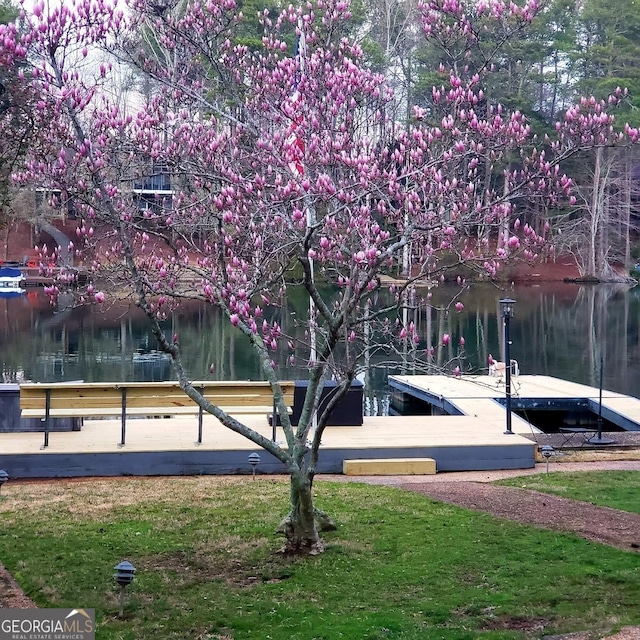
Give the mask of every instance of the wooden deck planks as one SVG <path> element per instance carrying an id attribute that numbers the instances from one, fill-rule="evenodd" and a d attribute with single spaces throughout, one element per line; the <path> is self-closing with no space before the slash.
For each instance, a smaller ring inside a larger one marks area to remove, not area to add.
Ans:
<path id="1" fill-rule="evenodd" d="M 323 435 L 322 448 L 395 448 L 441 446 L 512 446 L 517 443 L 531 442 L 522 438 L 515 439 L 502 433 L 502 425 L 479 418 L 464 416 L 387 416 L 383 417 L 365 417 L 363 427 L 328 427 Z M 198 450 L 255 449 L 255 445 L 243 437 L 222 426 L 214 417 L 206 415 L 203 422 L 203 443 L 196 446 L 197 422 L 192 418 L 179 417 L 163 419 L 133 419 L 128 422 L 127 442 L 121 451 L 143 451 Z M 0 433 L 0 454 L 25 453 L 95 452 L 116 451 L 120 436 L 120 420 L 86 420 L 81 431 L 51 433 L 48 447 L 41 452 L 42 432 Z M 264 417 L 242 416 L 242 421 L 270 439 L 272 432 Z M 279 441 L 284 440 L 282 429 L 278 428 L 275 435 Z"/>
<path id="2" fill-rule="evenodd" d="M 533 431 L 526 422 L 514 416 L 513 424 L 515 435 L 504 435 L 505 420 L 504 409 L 496 400 L 503 392 L 503 381 L 487 376 L 474 380 L 427 376 L 398 377 L 432 397 L 447 394 L 448 400 L 468 415 L 365 417 L 363 426 L 329 426 L 323 435 L 319 473 L 340 473 L 344 459 L 381 458 L 434 458 L 439 471 L 529 468 L 535 464 L 535 443 L 517 433 L 530 435 Z M 65 477 L 86 475 L 222 473 L 249 473 L 246 461 L 248 453 L 259 450 L 252 442 L 225 428 L 212 416 L 204 415 L 202 444 L 197 445 L 198 419 L 190 417 L 130 419 L 127 424 L 126 446 L 119 448 L 121 423 L 118 419 L 85 420 L 81 431 L 51 433 L 48 448 L 41 450 L 42 432 L 0 434 L 0 465 L 14 477 Z M 241 421 L 270 439 L 272 430 L 264 416 L 243 415 Z M 267 472 L 283 472 L 283 466 L 265 452 L 261 469 Z M 546 398 L 547 389 L 556 386 L 554 379 L 541 381 L 537 388 Z M 276 434 L 278 441 L 284 441 L 282 430 L 278 428 Z"/>
<path id="3" fill-rule="evenodd" d="M 451 402 L 467 416 L 472 416 L 481 419 L 483 422 L 490 423 L 497 428 L 504 429 L 506 425 L 505 408 L 491 398 L 457 398 Z M 525 420 L 512 412 L 512 429 L 515 433 L 524 434 L 529 434 L 533 431 L 531 425 Z"/>
<path id="4" fill-rule="evenodd" d="M 481 417 L 487 421 L 505 422 L 504 400 L 506 396 L 504 379 L 487 376 L 421 376 L 389 376 L 389 382 L 392 387 L 441 407 L 454 407 L 466 415 Z M 600 389 L 548 376 L 534 375 L 512 376 L 512 397 L 514 401 L 523 400 L 533 401 L 540 400 L 548 401 L 587 400 L 592 411 L 597 412 L 600 399 Z M 609 420 L 627 429 L 640 430 L 640 399 L 603 389 L 602 394 L 603 415 Z M 512 414 L 512 424 L 514 432 L 527 434 L 535 430 L 516 414 Z"/>
<path id="5" fill-rule="evenodd" d="M 0 433 L 0 468 L 5 469 L 12 478 L 138 475 L 181 475 L 195 473 L 250 473 L 247 455 L 258 450 L 262 456 L 261 473 L 282 473 L 286 471 L 283 466 L 248 440 L 224 427 L 211 416 L 204 416 L 203 443 L 197 447 L 197 423 L 193 418 L 143 419 L 130 421 L 126 445 L 119 449 L 120 425 L 119 420 L 100 420 L 86 421 L 81 431 L 52 433 L 47 448 L 41 451 L 42 433 Z M 480 418 L 460 416 L 395 416 L 391 417 L 365 417 L 363 427 L 328 427 L 323 436 L 318 473 L 341 473 L 344 459 L 434 458 L 438 471 L 452 471 L 531 468 L 535 463 L 535 443 L 518 435 L 503 435 L 501 427 Z M 264 417 L 244 416 L 242 420 L 270 439 L 271 429 Z M 282 430 L 277 428 L 277 441 L 284 441 Z"/>
<path id="6" fill-rule="evenodd" d="M 389 377 L 391 384 L 395 381 L 403 383 L 412 387 L 417 391 L 427 391 L 434 395 L 449 399 L 466 398 L 505 398 L 505 379 L 488 376 L 475 376 L 471 375 L 458 377 L 435 375 L 418 375 L 410 376 L 394 375 Z M 520 375 L 511 377 L 512 397 L 549 398 L 597 398 L 600 391 L 596 388 L 548 376 L 534 375 Z M 635 399 L 620 393 L 603 390 L 603 398 L 622 399 Z"/>
<path id="7" fill-rule="evenodd" d="M 327 428 L 323 436 L 319 473 L 340 473 L 344 459 L 433 458 L 439 471 L 486 469 L 526 468 L 534 465 L 536 443 L 517 434 L 531 435 L 534 431 L 525 421 L 513 414 L 514 435 L 505 435 L 504 391 L 504 380 L 487 376 L 465 376 L 461 378 L 438 376 L 391 376 L 417 395 L 442 403 L 448 403 L 465 415 L 365 417 L 363 427 L 340 426 Z M 224 427 L 212 416 L 204 415 L 203 442 L 197 446 L 197 417 L 129 419 L 126 445 L 120 449 L 120 419 L 86 420 L 81 431 L 51 432 L 48 448 L 41 450 L 43 432 L 0 433 L 0 468 L 6 469 L 12 477 L 60 477 L 78 475 L 221 473 L 250 472 L 246 461 L 248 453 L 259 450 L 254 444 Z M 512 392 L 515 399 L 588 399 L 592 407 L 599 397 L 599 389 L 546 376 L 513 376 Z M 603 390 L 603 412 L 614 412 L 640 425 L 640 400 Z M 241 420 L 270 439 L 272 431 L 264 415 L 256 416 L 244 415 Z M 282 466 L 265 453 L 261 469 L 270 472 L 282 472 Z M 282 429 L 277 429 L 277 440 L 284 440 Z"/>

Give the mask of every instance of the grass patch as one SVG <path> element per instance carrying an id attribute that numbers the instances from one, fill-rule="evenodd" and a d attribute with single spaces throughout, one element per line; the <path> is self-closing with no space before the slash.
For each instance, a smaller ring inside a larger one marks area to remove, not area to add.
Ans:
<path id="1" fill-rule="evenodd" d="M 583 471 L 581 472 L 560 472 L 508 479 L 495 483 L 502 485 L 520 487 L 591 503 L 595 505 L 609 507 L 634 513 L 640 513 L 640 472 L 634 471 Z"/>
<path id="2" fill-rule="evenodd" d="M 93 607 L 97 610 L 99 640 L 191 639 L 354 640 L 430 640 L 517 639 L 578 630 L 609 630 L 622 624 L 640 624 L 640 555 L 590 543 L 577 537 L 526 527 L 430 500 L 426 496 L 389 487 L 317 481 L 317 504 L 336 518 L 340 529 L 325 536 L 327 551 L 319 557 L 295 561 L 276 554 L 281 542 L 273 533 L 287 507 L 287 483 L 276 479 L 198 477 L 194 478 L 141 478 L 6 484 L 0 504 L 0 559 L 40 607 Z M 125 558 L 138 567 L 123 619 L 119 619 L 113 567 Z"/>

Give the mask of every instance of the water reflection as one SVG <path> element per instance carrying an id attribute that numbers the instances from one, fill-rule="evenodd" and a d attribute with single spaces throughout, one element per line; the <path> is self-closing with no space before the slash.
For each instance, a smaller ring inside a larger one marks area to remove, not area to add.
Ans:
<path id="1" fill-rule="evenodd" d="M 511 327 L 512 357 L 518 361 L 522 373 L 551 375 L 598 386 L 600 357 L 604 362 L 604 385 L 608 389 L 639 396 L 638 378 L 640 374 L 640 291 L 608 286 L 578 286 L 561 283 L 547 286 L 514 288 L 507 293 L 518 301 Z M 120 380 L 164 380 L 172 378 L 170 361 L 154 349 L 154 340 L 140 311 L 133 307 L 103 309 L 70 307 L 68 300 L 55 310 L 41 293 L 31 292 L 25 297 L 0 300 L 0 340 L 3 381 Z M 416 292 L 416 307 L 407 312 L 420 331 L 419 354 L 432 349 L 437 364 L 477 372 L 486 371 L 489 353 L 498 359 L 503 349 L 498 300 L 505 293 L 491 286 L 475 286 L 462 294 L 464 312 L 438 311 L 420 303 L 426 292 Z M 195 379 L 262 379 L 261 369 L 244 339 L 211 308 L 195 306 L 177 313 L 165 323 L 168 336 L 178 332 L 189 375 Z M 416 352 L 408 352 L 375 370 L 375 356 L 366 378 L 368 413 L 385 412 L 385 382 L 387 374 L 413 370 Z M 284 333 L 296 333 L 296 316 L 305 314 L 305 300 L 292 295 L 277 312 Z M 276 356 L 276 366 L 286 378 L 305 378 L 305 367 L 288 365 L 286 353 Z M 433 290 L 433 304 L 445 304 L 456 291 L 445 286 Z M 442 345 L 442 333 L 452 336 L 448 345 Z M 465 342 L 463 351 L 459 345 L 461 336 Z M 296 359 L 302 366 L 305 358 Z"/>

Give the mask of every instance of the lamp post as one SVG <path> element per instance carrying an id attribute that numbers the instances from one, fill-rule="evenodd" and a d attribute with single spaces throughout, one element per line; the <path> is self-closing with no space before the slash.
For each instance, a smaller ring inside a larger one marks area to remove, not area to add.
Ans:
<path id="1" fill-rule="evenodd" d="M 504 330 L 505 356 L 505 382 L 506 414 L 506 429 L 505 434 L 513 434 L 512 428 L 511 399 L 511 380 L 510 331 L 510 320 L 513 316 L 513 308 L 516 301 L 510 298 L 504 298 L 499 300 L 500 307 L 502 313 Z"/>
<path id="2" fill-rule="evenodd" d="M 124 613 L 125 599 L 125 588 L 133 582 L 136 569 L 131 563 L 125 560 L 114 567 L 115 571 L 114 578 L 117 583 L 120 587 L 120 595 L 119 602 L 120 606 L 119 611 L 119 617 L 122 618 Z"/>
<path id="3" fill-rule="evenodd" d="M 602 432 L 603 423 L 602 412 L 603 377 L 604 359 L 601 355 L 600 361 L 599 384 L 599 408 L 597 422 L 597 434 L 588 440 L 587 443 L 596 445 L 599 444 L 604 445 L 615 444 L 614 440 L 607 437 L 603 437 Z"/>

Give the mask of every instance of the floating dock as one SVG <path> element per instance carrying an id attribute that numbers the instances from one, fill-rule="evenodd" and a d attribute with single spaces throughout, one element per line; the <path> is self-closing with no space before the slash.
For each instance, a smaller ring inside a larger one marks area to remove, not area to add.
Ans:
<path id="1" fill-rule="evenodd" d="M 118 447 L 121 426 L 119 420 L 86 420 L 80 431 L 65 431 L 50 433 L 48 446 L 42 450 L 43 433 L 0 433 L 0 465 L 12 478 L 33 478 L 136 475 L 215 475 L 252 473 L 247 457 L 253 452 L 259 453 L 261 459 L 257 473 L 287 473 L 280 462 L 245 438 L 225 428 L 212 416 L 205 416 L 202 443 L 197 445 L 197 419 L 182 417 L 159 419 L 129 419 L 125 446 Z M 469 416 L 381 416 L 365 417 L 363 426 L 327 426 L 323 436 L 317 473 L 342 473 L 346 460 L 432 458 L 438 471 L 457 471 L 531 468 L 535 465 L 536 443 L 519 435 L 503 435 L 502 423 Z M 243 421 L 267 437 L 272 437 L 266 418 L 242 416 Z M 277 428 L 276 440 L 284 440 L 282 429 Z"/>
<path id="2" fill-rule="evenodd" d="M 487 376 L 391 376 L 389 382 L 395 393 L 427 403 L 429 415 L 412 415 L 365 417 L 363 426 L 330 426 L 323 435 L 317 473 L 342 473 L 346 462 L 368 460 L 377 465 L 386 459 L 394 469 L 398 460 L 412 459 L 426 461 L 433 458 L 437 472 L 533 468 L 535 464 L 538 445 L 546 443 L 545 434 L 514 412 L 512 419 L 513 434 L 505 434 L 504 380 Z M 249 474 L 253 471 L 247 457 L 256 451 L 260 456 L 257 474 L 287 473 L 280 462 L 245 438 L 223 427 L 213 416 L 204 415 L 202 444 L 196 444 L 198 433 L 197 419 L 192 417 L 128 419 L 126 445 L 120 448 L 121 425 L 119 420 L 85 420 L 80 431 L 50 432 L 49 445 L 43 449 L 43 432 L 22 432 L 0 433 L 0 467 L 12 478 L 148 475 Z M 599 409 L 599 389 L 544 376 L 518 376 L 512 378 L 513 410 L 552 410 L 561 407 L 581 407 L 597 413 Z M 608 391 L 602 391 L 602 414 L 610 422 L 630 432 L 640 432 L 640 400 Z M 270 438 L 272 431 L 265 416 L 241 416 L 244 423 Z M 278 427 L 275 439 L 284 440 L 282 430 Z"/>
<path id="3" fill-rule="evenodd" d="M 600 415 L 604 421 L 623 431 L 640 431 L 640 399 L 621 394 L 576 383 L 549 376 L 533 375 L 511 376 L 511 399 L 512 411 L 523 414 L 546 411 L 584 413 L 590 413 L 593 417 Z M 506 421 L 505 409 L 506 399 L 504 378 L 489 376 L 470 376 L 415 375 L 407 376 L 395 375 L 389 377 L 389 384 L 396 394 L 417 400 L 429 406 L 432 414 L 482 417 L 488 420 L 499 420 L 503 426 Z M 512 414 L 512 428 L 515 433 L 527 435 L 541 432 L 530 421 L 520 415 Z"/>
<path id="4" fill-rule="evenodd" d="M 50 432 L 48 447 L 43 449 L 43 432 L 0 433 L 0 466 L 13 478 L 36 478 L 141 475 L 189 475 L 250 474 L 252 470 L 247 457 L 254 452 L 260 453 L 259 474 L 287 472 L 278 460 L 243 437 L 223 427 L 213 416 L 204 415 L 202 444 L 197 445 L 197 418 L 180 417 L 161 419 L 128 419 L 126 446 L 118 447 L 122 427 L 119 420 L 85 420 L 80 431 Z M 363 426 L 328 426 L 323 435 L 317 473 L 342 473 L 347 460 L 365 460 L 434 459 L 436 472 L 532 468 L 535 464 L 536 443 L 519 435 L 504 435 L 502 421 L 468 416 L 365 416 Z M 271 431 L 266 416 L 242 416 L 243 421 L 270 439 Z M 282 429 L 277 427 L 276 440 L 284 441 Z"/>

